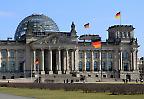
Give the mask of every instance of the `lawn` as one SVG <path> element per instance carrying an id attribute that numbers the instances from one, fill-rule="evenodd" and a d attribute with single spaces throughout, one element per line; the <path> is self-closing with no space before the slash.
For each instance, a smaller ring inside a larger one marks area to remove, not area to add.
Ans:
<path id="1" fill-rule="evenodd" d="M 37 99 L 144 99 L 144 94 L 142 95 L 111 95 L 108 93 L 84 93 L 81 91 L 69 91 L 59 90 L 55 90 L 39 89 L 35 89 L 19 88 L 12 88 L 0 87 L 0 93 L 5 93 L 17 95 L 22 96 L 35 97 Z"/>

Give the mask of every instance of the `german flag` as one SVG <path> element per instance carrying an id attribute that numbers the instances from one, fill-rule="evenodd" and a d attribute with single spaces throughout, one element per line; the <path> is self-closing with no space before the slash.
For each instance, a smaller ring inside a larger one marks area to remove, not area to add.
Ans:
<path id="1" fill-rule="evenodd" d="M 39 64 L 39 61 L 36 57 L 35 64 Z"/>
<path id="2" fill-rule="evenodd" d="M 119 12 L 117 13 L 116 13 L 115 17 L 116 19 L 120 19 L 121 15 L 121 13 Z"/>
<path id="3" fill-rule="evenodd" d="M 90 28 L 90 24 L 88 23 L 84 25 L 84 28 Z"/>
<path id="4" fill-rule="evenodd" d="M 94 41 L 96 42 L 92 42 L 92 46 L 96 48 L 101 48 L 101 41 Z"/>
<path id="5" fill-rule="evenodd" d="M 95 39 L 97 40 L 92 40 L 92 42 L 91 43 L 94 48 L 101 48 L 101 40 L 99 39 Z"/>

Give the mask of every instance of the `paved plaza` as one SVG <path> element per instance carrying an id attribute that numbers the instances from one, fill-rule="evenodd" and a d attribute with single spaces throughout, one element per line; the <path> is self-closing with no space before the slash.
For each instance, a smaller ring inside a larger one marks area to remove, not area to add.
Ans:
<path id="1" fill-rule="evenodd" d="M 0 98 L 3 99 L 34 99 L 36 98 L 31 98 L 19 96 L 10 95 L 6 94 L 0 93 Z"/>

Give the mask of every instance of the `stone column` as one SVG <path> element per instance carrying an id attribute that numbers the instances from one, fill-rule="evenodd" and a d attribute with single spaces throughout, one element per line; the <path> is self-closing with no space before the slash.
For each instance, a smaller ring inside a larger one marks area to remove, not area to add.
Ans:
<path id="1" fill-rule="evenodd" d="M 10 57 L 10 51 L 11 50 L 7 49 L 8 56 L 7 57 L 7 70 L 10 71 L 10 63 L 9 65 Z"/>
<path id="2" fill-rule="evenodd" d="M 71 54 L 71 69 L 73 72 L 75 68 L 74 67 L 74 59 L 75 61 L 74 55 L 74 51 L 72 51 Z"/>
<path id="3" fill-rule="evenodd" d="M 15 50 L 15 70 L 18 71 L 19 70 L 18 65 L 18 52 L 19 51 Z M 24 59 L 23 61 L 25 61 Z"/>
<path id="4" fill-rule="evenodd" d="M 36 72 L 36 63 L 35 65 L 36 57 L 36 52 L 37 51 L 33 50 L 33 59 L 34 57 L 33 63 L 34 65 L 33 70 L 35 74 Z"/>
<path id="5" fill-rule="evenodd" d="M 137 50 L 134 50 L 133 53 L 133 66 L 134 70 L 137 70 Z"/>
<path id="6" fill-rule="evenodd" d="M 49 74 L 53 74 L 52 65 L 52 50 L 50 48 L 49 53 L 49 59 L 48 57 L 49 61 Z"/>
<path id="7" fill-rule="evenodd" d="M 83 51 L 84 56 L 83 60 L 84 58 L 84 64 L 82 70 L 83 68 L 83 72 L 86 72 L 86 51 Z"/>
<path id="8" fill-rule="evenodd" d="M 92 49 L 91 52 L 91 69 L 90 67 L 91 72 L 94 72 L 94 54 L 92 53 L 94 53 Z"/>
<path id="9" fill-rule="evenodd" d="M 133 51 L 131 51 L 131 61 L 130 70 L 133 70 Z"/>
<path id="10" fill-rule="evenodd" d="M 58 49 L 58 55 L 56 56 L 58 56 L 57 60 L 58 58 L 57 63 L 57 72 L 58 74 L 62 74 L 61 67 L 61 51 L 62 50 Z"/>
<path id="11" fill-rule="evenodd" d="M 70 73 L 69 62 L 69 52 L 70 51 L 66 50 L 66 74 L 69 74 Z"/>
<path id="12" fill-rule="evenodd" d="M 103 70 L 102 69 L 102 51 L 100 49 L 99 56 L 99 71 Z"/>
<path id="13" fill-rule="evenodd" d="M 100 48 L 99 57 L 99 73 L 100 77 L 99 75 L 99 79 L 101 82 L 103 77 L 101 76 L 103 76 L 102 72 L 103 74 L 102 69 L 102 50 Z"/>
<path id="14" fill-rule="evenodd" d="M 66 73 L 66 64 L 67 66 L 66 61 L 66 52 L 67 51 L 63 50 L 63 73 Z"/>
<path id="15" fill-rule="evenodd" d="M 78 66 L 79 58 L 78 49 L 74 51 L 74 59 L 75 57 L 74 64 L 74 69 L 75 71 L 79 71 L 79 64 Z"/>
<path id="16" fill-rule="evenodd" d="M 41 74 L 45 74 L 44 65 L 45 65 L 44 62 L 44 49 L 41 49 Z"/>
<path id="17" fill-rule="evenodd" d="M 120 70 L 123 71 L 123 64 L 122 53 L 124 52 L 120 51 Z"/>
<path id="18" fill-rule="evenodd" d="M 114 63 L 113 67 L 112 67 L 114 71 L 118 71 L 119 69 L 119 56 L 118 58 L 119 53 L 118 50 L 115 50 L 113 54 L 114 54 L 113 57 L 113 63 Z"/>
<path id="19" fill-rule="evenodd" d="M 139 66 L 137 65 L 138 59 L 138 50 L 136 50 L 136 70 L 139 70 Z"/>

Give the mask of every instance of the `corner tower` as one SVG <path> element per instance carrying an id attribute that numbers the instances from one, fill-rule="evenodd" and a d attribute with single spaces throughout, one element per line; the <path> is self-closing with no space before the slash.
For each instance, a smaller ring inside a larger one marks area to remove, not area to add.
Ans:
<path id="1" fill-rule="evenodd" d="M 116 25 L 109 27 L 108 32 L 108 38 L 107 43 L 113 46 L 115 46 L 115 59 L 118 61 L 115 61 L 115 68 L 118 68 L 119 75 L 121 79 L 130 79 L 128 80 L 134 79 L 138 79 L 139 77 L 139 68 L 137 64 L 138 54 L 137 56 L 138 50 L 138 48 L 139 46 L 137 42 L 137 38 L 134 37 L 134 30 L 135 28 L 131 25 Z"/>
<path id="2" fill-rule="evenodd" d="M 135 28 L 131 25 L 116 25 L 109 27 L 110 28 L 106 31 L 108 31 L 108 42 L 115 43 L 121 43 L 119 42 L 130 43 L 133 39 L 134 41 L 134 30 Z"/>

